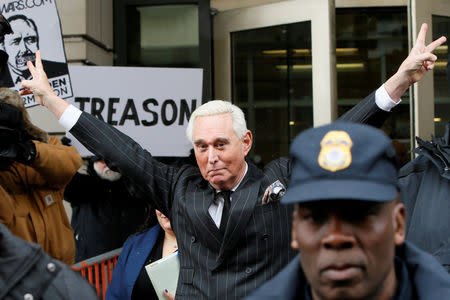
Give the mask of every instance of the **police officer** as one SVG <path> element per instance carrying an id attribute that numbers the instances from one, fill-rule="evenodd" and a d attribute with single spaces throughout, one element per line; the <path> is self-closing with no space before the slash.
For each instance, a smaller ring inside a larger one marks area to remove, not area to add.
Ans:
<path id="1" fill-rule="evenodd" d="M 376 299 L 380 300 L 401 299 L 450 299 L 450 277 L 439 263 L 431 256 L 405 241 L 405 205 L 399 201 L 399 195 L 395 151 L 389 138 L 377 129 L 364 125 L 340 122 L 308 130 L 298 136 L 292 144 L 290 153 L 293 165 L 290 185 L 282 202 L 295 204 L 291 246 L 301 254 L 271 280 L 255 291 L 248 299 L 291 299 L 320 300 L 343 299 Z"/>

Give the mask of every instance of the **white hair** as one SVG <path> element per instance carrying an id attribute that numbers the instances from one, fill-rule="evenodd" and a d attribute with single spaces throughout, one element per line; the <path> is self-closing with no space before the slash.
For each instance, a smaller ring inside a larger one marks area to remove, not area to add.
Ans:
<path id="1" fill-rule="evenodd" d="M 204 116 L 208 116 L 225 114 L 230 113 L 232 117 L 234 131 L 240 140 L 247 132 L 247 128 L 244 114 L 242 110 L 238 107 L 227 101 L 219 100 L 212 100 L 202 105 L 195 109 L 190 118 L 186 129 L 186 133 L 187 137 L 191 143 L 194 143 L 193 138 L 193 131 L 194 123 L 197 117 Z"/>
<path id="2" fill-rule="evenodd" d="M 112 182 L 114 182 L 118 180 L 122 177 L 122 174 L 118 172 L 112 171 L 105 163 L 105 167 L 102 169 L 101 170 L 100 163 L 101 162 L 103 162 L 104 165 L 104 161 L 97 161 L 93 163 L 93 167 L 97 174 L 101 179 L 106 180 Z"/>

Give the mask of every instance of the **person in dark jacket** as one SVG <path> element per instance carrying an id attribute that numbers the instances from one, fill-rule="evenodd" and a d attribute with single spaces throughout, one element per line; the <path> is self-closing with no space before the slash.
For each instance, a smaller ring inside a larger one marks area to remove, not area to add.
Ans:
<path id="1" fill-rule="evenodd" d="M 14 299 L 39 300 L 94 300 L 98 299 L 93 289 L 86 280 L 72 270 L 65 264 L 51 257 L 44 253 L 38 244 L 27 242 L 15 236 L 8 230 L 6 226 L 0 223 L 0 299 L 10 300 Z"/>
<path id="2" fill-rule="evenodd" d="M 75 262 L 78 262 L 121 247 L 129 235 L 136 233 L 145 220 L 148 209 L 141 196 L 138 197 L 130 192 L 132 183 L 124 179 L 121 174 L 110 169 L 100 157 L 93 157 L 89 159 L 87 174 L 76 173 L 71 182 L 67 186 L 64 195 L 65 200 L 70 202 L 73 210 L 71 223 L 74 233 L 76 248 Z"/>
<path id="3" fill-rule="evenodd" d="M 408 209 L 407 218 L 406 236 L 408 240 L 423 250 L 431 254 L 450 272 L 450 217 L 449 213 L 450 203 L 450 123 L 447 123 L 444 137 L 438 138 L 432 137 L 431 141 L 425 141 L 417 137 L 418 147 L 414 151 L 418 156 L 402 168 L 399 173 L 399 180 L 402 191 L 402 200 Z"/>
<path id="4" fill-rule="evenodd" d="M 397 177 L 398 163 L 393 145 L 390 140 L 381 130 L 365 125 L 343 122 L 336 122 L 329 125 L 307 130 L 295 139 L 290 150 L 292 165 L 291 183 L 281 202 L 288 204 L 295 204 L 291 246 L 301 254 L 272 279 L 260 287 L 246 299 L 302 299 L 306 300 L 363 299 L 389 300 L 394 299 L 433 300 L 450 299 L 450 277 L 433 257 L 405 241 L 405 205 L 401 203 Z"/>

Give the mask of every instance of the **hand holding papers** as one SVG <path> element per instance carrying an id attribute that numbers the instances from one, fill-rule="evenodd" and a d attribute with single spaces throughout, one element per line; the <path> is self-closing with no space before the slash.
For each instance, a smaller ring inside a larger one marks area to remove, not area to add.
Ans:
<path id="1" fill-rule="evenodd" d="M 160 300 L 166 300 L 164 293 L 165 288 L 169 292 L 174 295 L 175 294 L 178 280 L 180 265 L 177 251 L 167 256 L 150 264 L 145 267 L 148 275 L 153 285 L 155 291 L 157 295 Z"/>

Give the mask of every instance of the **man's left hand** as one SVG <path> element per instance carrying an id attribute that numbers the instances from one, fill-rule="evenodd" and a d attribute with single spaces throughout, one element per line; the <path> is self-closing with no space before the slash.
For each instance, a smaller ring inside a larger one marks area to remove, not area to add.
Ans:
<path id="1" fill-rule="evenodd" d="M 425 23 L 422 25 L 413 48 L 411 50 L 407 58 L 403 61 L 398 70 L 393 76 L 386 81 L 385 86 L 386 90 L 391 98 L 395 101 L 398 101 L 405 91 L 413 84 L 421 80 L 429 70 L 432 70 L 437 59 L 436 55 L 432 53 L 436 48 L 446 42 L 446 38 L 443 36 L 426 45 L 425 42 L 428 25 Z"/>

